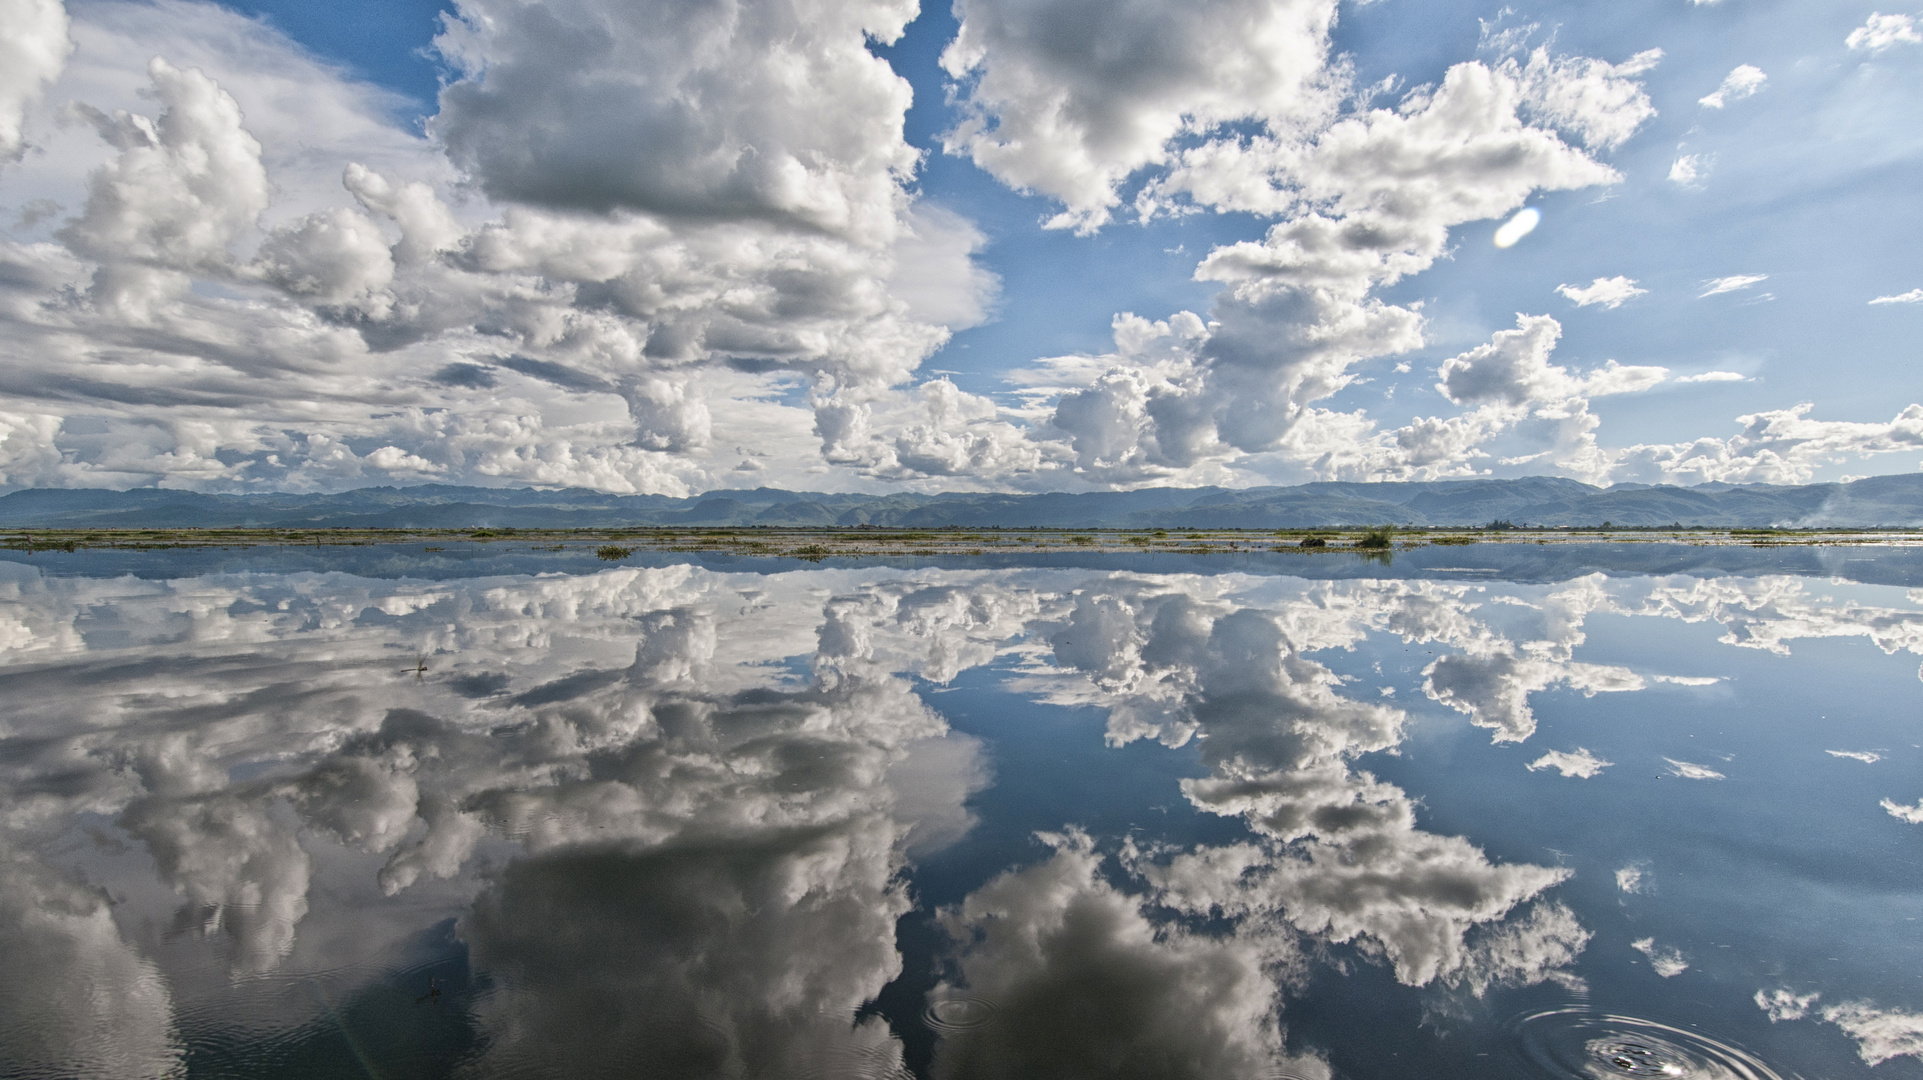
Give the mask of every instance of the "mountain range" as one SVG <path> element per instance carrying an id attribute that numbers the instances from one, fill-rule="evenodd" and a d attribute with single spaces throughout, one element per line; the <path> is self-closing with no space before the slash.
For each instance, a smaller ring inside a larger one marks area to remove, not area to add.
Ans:
<path id="1" fill-rule="evenodd" d="M 1481 526 L 1498 520 L 1524 526 L 1923 527 L 1923 474 L 1902 474 L 1838 483 L 1786 485 L 1708 483 L 1691 487 L 1618 484 L 1606 489 L 1554 477 L 1403 482 L 1329 482 L 1258 488 L 1150 488 L 1124 492 L 877 494 L 794 492 L 766 488 L 712 491 L 698 496 L 618 495 L 582 489 L 483 488 L 439 485 L 365 488 L 330 494 L 299 493 L 213 494 L 168 490 L 29 489 L 0 497 L 0 528 L 236 528 L 608 528 L 630 526 L 782 526 L 1164 528 L 1298 528 L 1382 525 Z"/>

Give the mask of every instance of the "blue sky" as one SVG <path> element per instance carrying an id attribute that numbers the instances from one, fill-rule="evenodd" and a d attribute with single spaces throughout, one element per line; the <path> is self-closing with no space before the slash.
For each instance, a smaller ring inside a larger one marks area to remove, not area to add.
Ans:
<path id="1" fill-rule="evenodd" d="M 1797 482 L 1917 469 L 1923 437 L 1912 369 L 1923 308 L 1917 168 L 1923 43 L 1914 12 L 1745 0 L 1538 4 L 964 0 L 953 8 L 868 0 L 831 10 L 774 0 L 298 4 L 1 0 L 12 81 L 0 88 L 1 277 L 0 486 L 182 486 L 217 490 L 330 489 L 376 483 L 562 484 L 677 493 L 735 486 L 1058 489 L 1557 473 L 1593 482 Z M 1541 223 L 1510 248 L 1491 243 L 1497 227 L 1527 206 Z"/>

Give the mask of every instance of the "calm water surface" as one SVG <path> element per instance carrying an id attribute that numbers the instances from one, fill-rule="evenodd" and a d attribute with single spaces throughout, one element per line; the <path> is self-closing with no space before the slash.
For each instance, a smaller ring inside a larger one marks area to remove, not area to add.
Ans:
<path id="1" fill-rule="evenodd" d="M 1429 548 L 1372 564 L 1348 555 L 819 564 L 737 559 L 604 565 L 581 553 L 473 545 L 444 553 L 402 548 L 10 555 L 0 578 L 0 1076 L 1057 1078 L 1923 1077 L 1923 552 L 1905 549 Z"/>

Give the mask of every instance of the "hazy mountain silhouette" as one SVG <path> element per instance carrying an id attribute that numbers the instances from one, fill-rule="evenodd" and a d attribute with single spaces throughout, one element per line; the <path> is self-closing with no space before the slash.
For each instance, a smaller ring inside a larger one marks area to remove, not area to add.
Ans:
<path id="1" fill-rule="evenodd" d="M 0 498 L 0 526 L 20 528 L 351 527 L 382 528 L 581 528 L 652 525 L 966 527 L 1274 528 L 1377 525 L 1481 525 L 1501 519 L 1520 525 L 1618 526 L 1689 525 L 1744 527 L 1923 526 L 1923 474 L 1904 474 L 1840 483 L 1793 486 L 1713 483 L 1690 487 L 1620 484 L 1606 489 L 1554 477 L 1391 483 L 1328 483 L 1241 489 L 1163 488 L 1093 493 L 844 494 L 757 489 L 716 491 L 685 498 L 651 495 L 616 495 L 581 489 L 480 488 L 438 485 L 366 488 L 331 494 L 278 493 L 223 495 L 152 489 L 125 491 L 51 489 L 18 491 Z"/>

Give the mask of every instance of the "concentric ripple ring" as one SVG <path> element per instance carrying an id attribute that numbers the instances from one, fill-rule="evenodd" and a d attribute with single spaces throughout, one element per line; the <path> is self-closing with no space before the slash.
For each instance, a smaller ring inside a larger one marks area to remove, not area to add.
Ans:
<path id="1" fill-rule="evenodd" d="M 1615 1080 L 1626 1077 L 1656 1077 L 1671 1080 L 1782 1080 L 1782 1076 L 1750 1052 L 1698 1032 L 1653 1021 L 1572 1007 L 1525 1014 L 1512 1025 L 1519 1051 L 1541 1075 L 1558 1080 Z"/>
<path id="2" fill-rule="evenodd" d="M 931 1001 L 924 1012 L 924 1021 L 933 1029 L 948 1034 L 980 1027 L 989 1022 L 996 1010 L 996 1005 L 984 999 L 959 995 L 950 995 Z"/>

